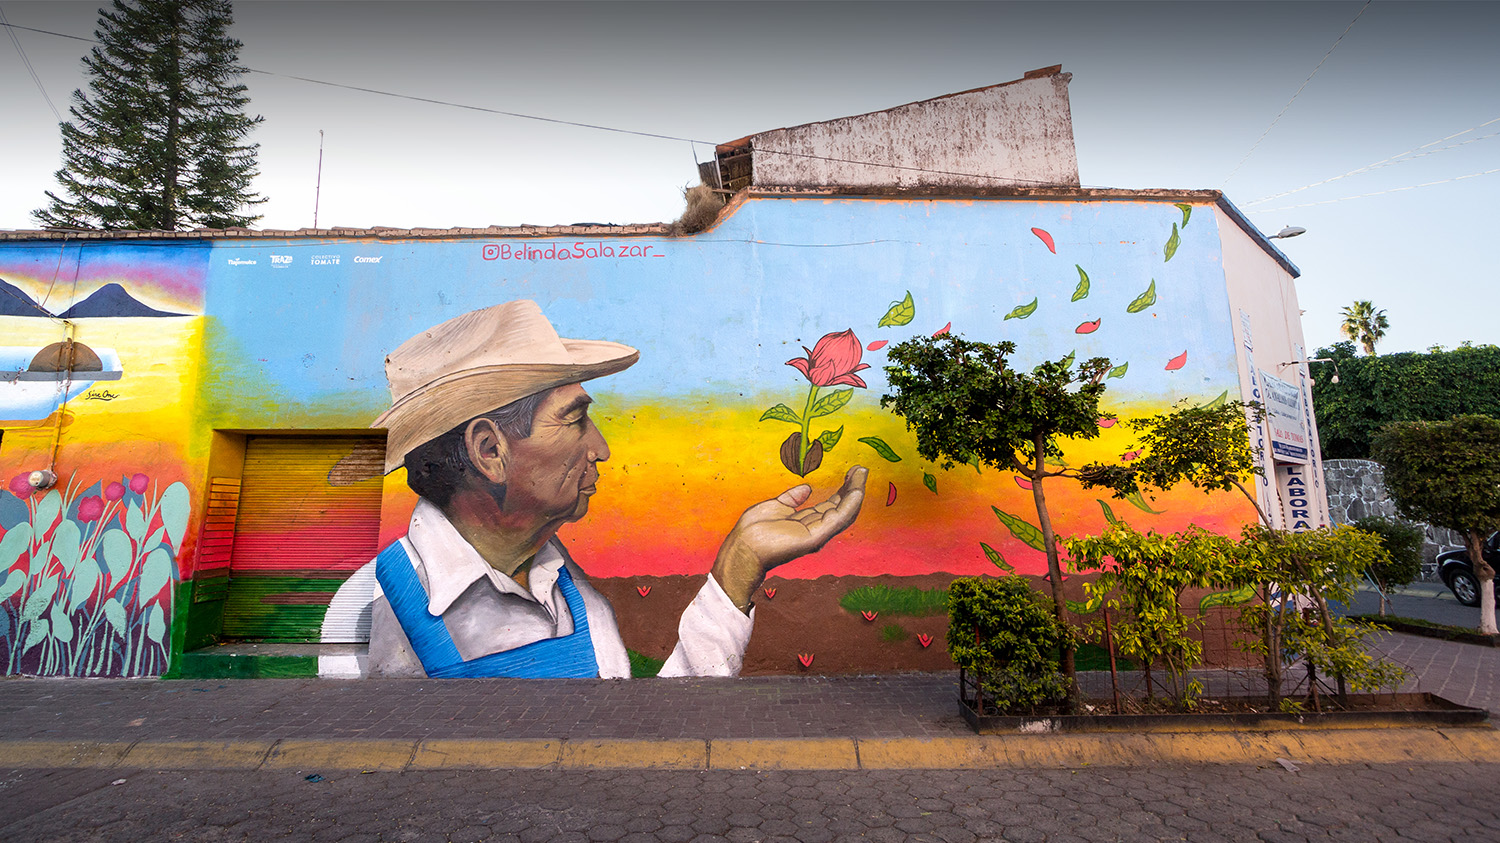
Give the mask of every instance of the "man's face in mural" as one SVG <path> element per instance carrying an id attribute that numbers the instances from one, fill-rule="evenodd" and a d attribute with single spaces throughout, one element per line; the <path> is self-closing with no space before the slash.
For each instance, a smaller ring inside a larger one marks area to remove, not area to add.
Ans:
<path id="1" fill-rule="evenodd" d="M 490 478 L 504 484 L 505 490 L 501 508 L 503 513 L 558 526 L 581 519 L 586 513 L 599 476 L 596 463 L 608 459 L 610 453 L 607 443 L 587 412 L 592 399 L 579 383 L 552 389 L 536 409 L 530 436 L 523 438 L 507 436 L 498 430 L 474 430 L 480 419 L 471 424 L 470 447 L 486 447 L 485 437 L 492 435 L 501 438 L 492 454 L 499 457 L 503 479 L 492 474 Z"/>

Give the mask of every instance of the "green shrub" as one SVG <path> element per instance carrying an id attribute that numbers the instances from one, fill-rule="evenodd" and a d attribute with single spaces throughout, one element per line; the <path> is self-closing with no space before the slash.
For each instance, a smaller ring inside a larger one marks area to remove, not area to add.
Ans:
<path id="1" fill-rule="evenodd" d="M 1068 681 L 1059 668 L 1057 652 L 1072 643 L 1071 632 L 1060 624 L 1042 598 L 1019 577 L 966 577 L 953 580 L 948 591 L 949 620 L 948 645 L 950 656 L 959 667 L 974 675 L 982 693 L 999 712 L 1012 714 L 1035 713 L 1039 707 L 1064 703 L 1068 690 Z"/>
<path id="2" fill-rule="evenodd" d="M 1383 592 L 1404 588 L 1420 576 L 1424 536 L 1423 529 L 1407 523 L 1377 516 L 1370 516 L 1357 520 L 1352 524 L 1355 528 L 1378 536 L 1391 560 L 1373 563 L 1367 571 Z"/>

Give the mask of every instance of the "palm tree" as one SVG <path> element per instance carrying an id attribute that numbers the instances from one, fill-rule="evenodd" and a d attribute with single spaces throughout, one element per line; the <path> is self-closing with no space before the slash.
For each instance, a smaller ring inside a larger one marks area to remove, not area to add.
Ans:
<path id="1" fill-rule="evenodd" d="M 1341 326 L 1342 333 L 1350 340 L 1360 343 L 1367 355 L 1375 356 L 1375 344 L 1383 338 L 1389 324 L 1384 310 L 1377 310 L 1370 300 L 1356 300 L 1352 306 L 1343 308 L 1342 312 L 1344 320 Z"/>

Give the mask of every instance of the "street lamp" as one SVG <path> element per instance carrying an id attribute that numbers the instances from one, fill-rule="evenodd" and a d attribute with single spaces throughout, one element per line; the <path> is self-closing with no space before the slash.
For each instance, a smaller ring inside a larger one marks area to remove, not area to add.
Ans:
<path id="1" fill-rule="evenodd" d="M 1334 373 L 1330 379 L 1330 384 L 1338 384 L 1340 380 L 1337 364 L 1335 359 L 1331 358 L 1310 358 L 1312 359 L 1290 361 L 1280 364 L 1279 369 L 1283 370 L 1287 367 L 1303 363 L 1326 362 L 1333 363 L 1334 367 Z"/>
<path id="2" fill-rule="evenodd" d="M 1274 235 L 1269 235 L 1267 239 L 1284 239 L 1298 236 L 1306 232 L 1305 228 L 1298 226 L 1286 226 L 1281 231 Z"/>

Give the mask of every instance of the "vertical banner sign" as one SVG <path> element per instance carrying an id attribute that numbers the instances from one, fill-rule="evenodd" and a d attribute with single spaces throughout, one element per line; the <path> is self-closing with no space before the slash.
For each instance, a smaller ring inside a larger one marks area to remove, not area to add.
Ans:
<path id="1" fill-rule="evenodd" d="M 1307 482 L 1308 466 L 1299 464 L 1277 464 L 1277 479 L 1283 505 L 1283 514 L 1290 529 L 1295 532 L 1313 529 L 1314 516 Z"/>
<path id="2" fill-rule="evenodd" d="M 1315 523 L 1319 526 L 1327 525 L 1326 493 L 1323 487 L 1323 468 L 1320 451 L 1313 435 L 1316 429 L 1307 369 L 1304 365 L 1298 367 L 1298 388 L 1302 403 L 1303 417 L 1308 435 L 1308 441 L 1311 489 L 1318 504 L 1314 512 Z M 1307 356 L 1303 345 L 1295 344 L 1295 359 L 1306 360 Z"/>
<path id="3" fill-rule="evenodd" d="M 1261 370 L 1260 374 L 1271 437 L 1272 458 L 1278 462 L 1308 463 L 1310 458 L 1308 429 L 1304 419 L 1300 389 Z"/>
<path id="4" fill-rule="evenodd" d="M 1274 465 L 1268 458 L 1265 439 L 1265 425 L 1247 419 L 1252 445 L 1263 472 L 1257 479 L 1257 495 L 1263 512 L 1272 517 L 1270 482 L 1273 475 Z M 1253 359 L 1253 344 L 1250 317 L 1242 308 L 1239 312 L 1247 370 L 1249 374 L 1251 390 L 1250 403 L 1263 403 L 1264 400 L 1258 377 L 1258 372 Z"/>

